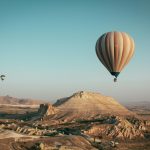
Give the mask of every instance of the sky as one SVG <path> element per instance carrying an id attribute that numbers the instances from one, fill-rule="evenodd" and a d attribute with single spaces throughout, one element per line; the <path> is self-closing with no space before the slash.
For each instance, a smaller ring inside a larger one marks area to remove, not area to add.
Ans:
<path id="1" fill-rule="evenodd" d="M 0 83 L 0 95 L 9 95 L 14 97 L 39 99 L 48 100 L 52 102 L 63 97 L 69 96 L 78 91 L 90 91 L 102 93 L 104 95 L 111 96 L 120 102 L 141 101 L 150 101 L 150 93 L 149 89 L 150 81 L 150 52 L 149 48 L 150 40 L 149 36 L 150 34 L 150 0 L 75 0 L 77 1 L 69 0 L 0 0 L 0 74 L 6 74 L 6 80 Z M 100 62 L 97 57 L 95 51 L 95 44 L 98 38 L 104 33 L 111 31 L 121 31 L 126 32 L 133 37 L 135 44 L 135 55 L 129 64 L 124 69 L 119 76 L 117 84 L 113 82 L 113 78 L 104 66 Z"/>

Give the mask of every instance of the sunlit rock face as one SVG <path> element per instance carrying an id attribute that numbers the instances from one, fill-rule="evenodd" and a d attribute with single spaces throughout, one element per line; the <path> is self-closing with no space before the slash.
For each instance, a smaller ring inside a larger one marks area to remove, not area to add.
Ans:
<path id="1" fill-rule="evenodd" d="M 41 116 L 47 116 L 52 115 L 56 113 L 56 109 L 50 104 L 40 104 L 40 106 L 38 112 Z"/>

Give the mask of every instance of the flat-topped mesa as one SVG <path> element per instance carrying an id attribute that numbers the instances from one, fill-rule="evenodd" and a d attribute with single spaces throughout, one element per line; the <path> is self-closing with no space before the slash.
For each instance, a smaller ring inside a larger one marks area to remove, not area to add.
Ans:
<path id="1" fill-rule="evenodd" d="M 56 113 L 56 109 L 50 104 L 40 104 L 40 106 L 38 110 L 38 113 L 42 116 L 47 116 L 52 115 Z"/>

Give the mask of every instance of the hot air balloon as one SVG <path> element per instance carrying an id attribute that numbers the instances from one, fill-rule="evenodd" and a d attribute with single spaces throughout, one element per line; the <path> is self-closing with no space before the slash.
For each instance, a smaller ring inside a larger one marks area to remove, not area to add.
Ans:
<path id="1" fill-rule="evenodd" d="M 5 75 L 0 75 L 1 80 L 3 81 L 5 77 Z"/>
<path id="2" fill-rule="evenodd" d="M 120 73 L 127 64 L 128 64 L 132 57 L 134 53 L 134 41 L 128 34 L 124 32 L 119 32 L 115 31 L 113 32 L 109 32 L 105 33 L 97 40 L 96 45 L 96 52 L 97 56 L 101 62 L 107 69 L 111 74 L 111 75 L 115 76 L 114 81 L 115 83 L 117 80 L 117 78 Z"/>

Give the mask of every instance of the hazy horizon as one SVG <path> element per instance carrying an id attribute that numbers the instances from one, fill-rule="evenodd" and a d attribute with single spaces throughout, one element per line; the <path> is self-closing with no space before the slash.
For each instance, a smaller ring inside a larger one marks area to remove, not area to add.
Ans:
<path id="1" fill-rule="evenodd" d="M 78 92 L 79 92 L 78 90 L 77 92 L 71 93 L 69 94 L 71 95 L 65 95 L 67 96 L 60 97 L 53 99 L 43 99 L 35 98 L 31 97 L 33 98 L 29 97 L 16 97 L 11 95 L 0 95 L 1 96 L 3 97 L 4 96 L 4 97 L 7 96 L 14 98 L 20 99 L 23 100 L 21 99 L 28 100 L 39 100 L 45 102 L 43 101 L 48 102 L 51 104 L 54 104 L 58 100 L 69 97 Z M 141 100 L 143 99 L 139 100 L 135 100 L 131 101 L 127 100 L 128 101 L 123 101 L 114 97 L 110 95 L 105 95 L 99 92 L 100 94 L 101 94 L 105 96 L 109 96 L 113 98 L 117 101 L 123 105 L 127 106 L 131 104 L 131 106 L 136 106 L 137 103 L 137 106 L 142 105 L 142 106 L 150 103 L 150 101 L 148 100 Z M 92 91 L 85 91 L 88 92 L 93 92 L 98 93 L 98 92 Z M 2 105 L 4 105 L 3 103 Z"/>
<path id="2" fill-rule="evenodd" d="M 149 41 L 150 25 L 150 1 L 148 0 L 125 0 L 127 1 L 119 0 L 114 1 L 106 0 L 96 0 L 92 1 L 88 0 L 76 1 L 63 0 L 53 1 L 28 0 L 24 1 L 16 0 L 7 0 L 5 1 L 0 1 L 0 16 L 1 20 L 0 27 L 0 50 L 1 54 L 0 59 L 0 66 L 1 70 L 0 74 L 6 74 L 6 80 L 1 83 L 0 95 L 9 95 L 13 97 L 39 99 L 48 100 L 52 101 L 64 97 L 69 96 L 78 91 L 90 91 L 102 93 L 104 95 L 111 96 L 120 102 L 131 101 L 150 101 L 150 91 L 149 93 L 150 77 Z M 99 61 L 95 52 L 95 43 L 99 36 L 108 31 L 123 31 L 129 33 L 133 38 L 135 42 L 135 55 L 129 64 L 124 69 L 119 76 L 117 84 L 113 82 L 113 78 L 110 74 Z"/>

